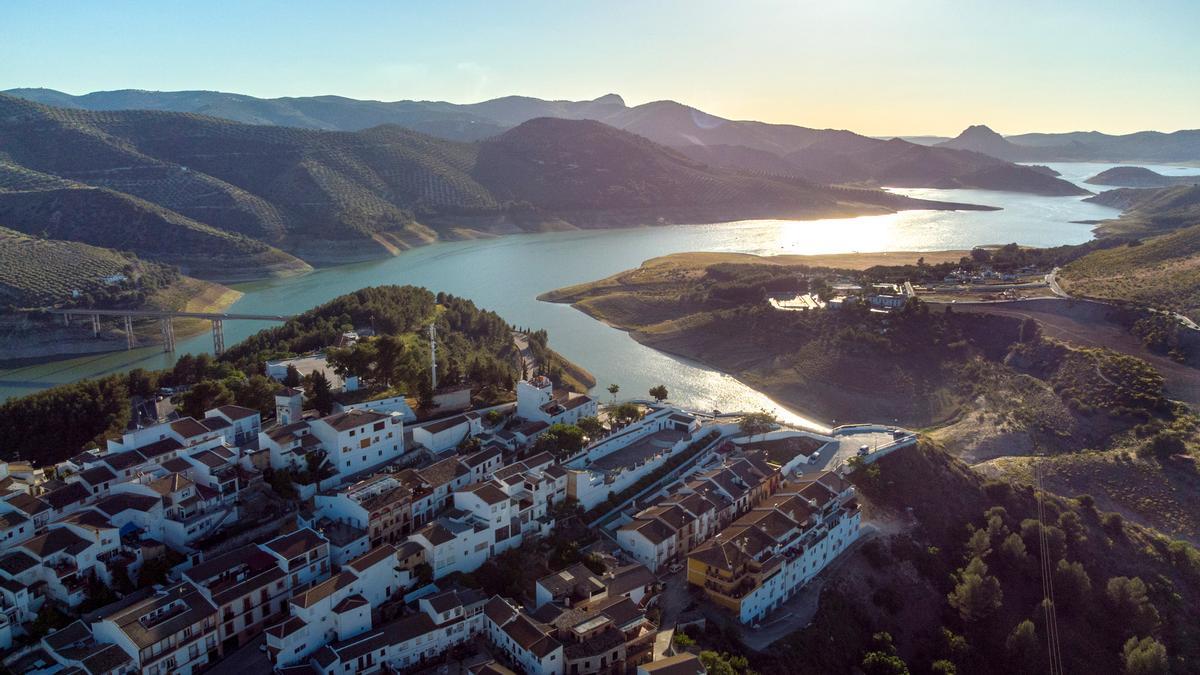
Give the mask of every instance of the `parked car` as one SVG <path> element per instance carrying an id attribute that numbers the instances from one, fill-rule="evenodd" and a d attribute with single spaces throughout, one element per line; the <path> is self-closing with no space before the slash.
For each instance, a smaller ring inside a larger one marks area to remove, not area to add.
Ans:
<path id="1" fill-rule="evenodd" d="M 672 563 L 668 568 L 670 573 L 673 574 L 677 573 L 682 570 L 682 565 L 678 563 Z"/>

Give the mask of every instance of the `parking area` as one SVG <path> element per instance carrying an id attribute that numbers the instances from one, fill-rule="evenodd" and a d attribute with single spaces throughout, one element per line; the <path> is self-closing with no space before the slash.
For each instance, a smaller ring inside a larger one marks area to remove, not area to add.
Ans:
<path id="1" fill-rule="evenodd" d="M 867 431 L 840 432 L 836 437 L 838 441 L 829 443 L 819 449 L 816 456 L 817 460 L 799 465 L 798 470 L 802 475 L 817 474 L 827 471 L 836 470 L 851 458 L 857 456 L 862 447 L 866 446 L 869 452 L 873 452 L 877 449 L 893 442 L 893 434 L 889 432 Z"/>

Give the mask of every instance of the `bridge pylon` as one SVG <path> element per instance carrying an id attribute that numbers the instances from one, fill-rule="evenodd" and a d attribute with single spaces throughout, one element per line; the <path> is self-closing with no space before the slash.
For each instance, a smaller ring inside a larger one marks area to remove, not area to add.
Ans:
<path id="1" fill-rule="evenodd" d="M 223 322 L 221 319 L 212 319 L 212 329 L 214 345 L 214 355 L 218 356 L 223 353 L 224 349 Z"/>
<path id="2" fill-rule="evenodd" d="M 136 338 L 133 331 L 133 326 L 132 317 L 129 315 L 124 315 L 124 322 L 125 332 L 127 343 L 127 350 L 132 350 L 136 345 Z"/>
<path id="3" fill-rule="evenodd" d="M 173 329 L 173 325 L 170 317 L 163 317 L 160 321 L 163 340 L 163 351 L 169 353 L 175 351 L 176 347 L 175 337 Z"/>

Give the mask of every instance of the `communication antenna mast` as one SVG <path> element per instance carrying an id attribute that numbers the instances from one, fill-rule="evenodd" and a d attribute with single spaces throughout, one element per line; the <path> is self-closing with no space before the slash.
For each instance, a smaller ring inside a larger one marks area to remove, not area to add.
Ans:
<path id="1" fill-rule="evenodd" d="M 437 375 L 436 352 L 436 325 L 432 323 L 429 326 L 429 334 L 431 354 L 431 389 L 437 390 Z"/>

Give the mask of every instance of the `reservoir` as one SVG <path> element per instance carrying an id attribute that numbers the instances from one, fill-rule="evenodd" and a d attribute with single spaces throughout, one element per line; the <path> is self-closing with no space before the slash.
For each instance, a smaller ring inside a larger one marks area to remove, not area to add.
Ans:
<path id="1" fill-rule="evenodd" d="M 619 384 L 622 397 L 645 396 L 651 385 L 666 384 L 672 402 L 705 410 L 770 410 L 793 421 L 804 421 L 797 411 L 785 411 L 760 393 L 723 374 L 644 347 L 624 334 L 566 305 L 538 302 L 536 295 L 563 286 L 598 279 L 636 266 L 650 257 L 685 251 L 727 251 L 760 254 L 819 254 L 861 251 L 967 249 L 977 245 L 1015 243 L 1039 247 L 1083 243 L 1092 238 L 1092 225 L 1071 222 L 1117 217 L 1117 210 L 1081 201 L 1082 197 L 1053 197 L 978 190 L 896 189 L 900 193 L 922 198 L 998 206 L 1000 211 L 908 211 L 887 215 L 808 221 L 760 220 L 728 223 L 519 235 L 480 240 L 441 243 L 409 251 L 391 259 L 323 269 L 301 277 L 236 285 L 245 295 L 228 310 L 235 313 L 295 314 L 361 287 L 388 284 L 412 284 L 465 297 L 520 327 L 547 329 L 552 347 L 597 376 L 597 397 L 604 401 L 609 383 Z M 154 347 L 41 363 L 0 371 L 0 399 L 24 395 L 57 384 L 141 367 L 151 369 L 168 367 L 174 358 Z M 1077 163 L 1050 165 L 1070 181 L 1079 182 L 1115 164 Z M 224 326 L 227 345 L 271 324 L 229 320 Z M 204 334 L 180 342 L 178 353 L 212 351 L 211 335 Z M 1144 165 L 1161 173 L 1175 175 L 1197 173 L 1197 169 Z M 1082 185 L 1098 193 L 1100 187 Z M 832 420 L 815 420 L 821 426 Z"/>

